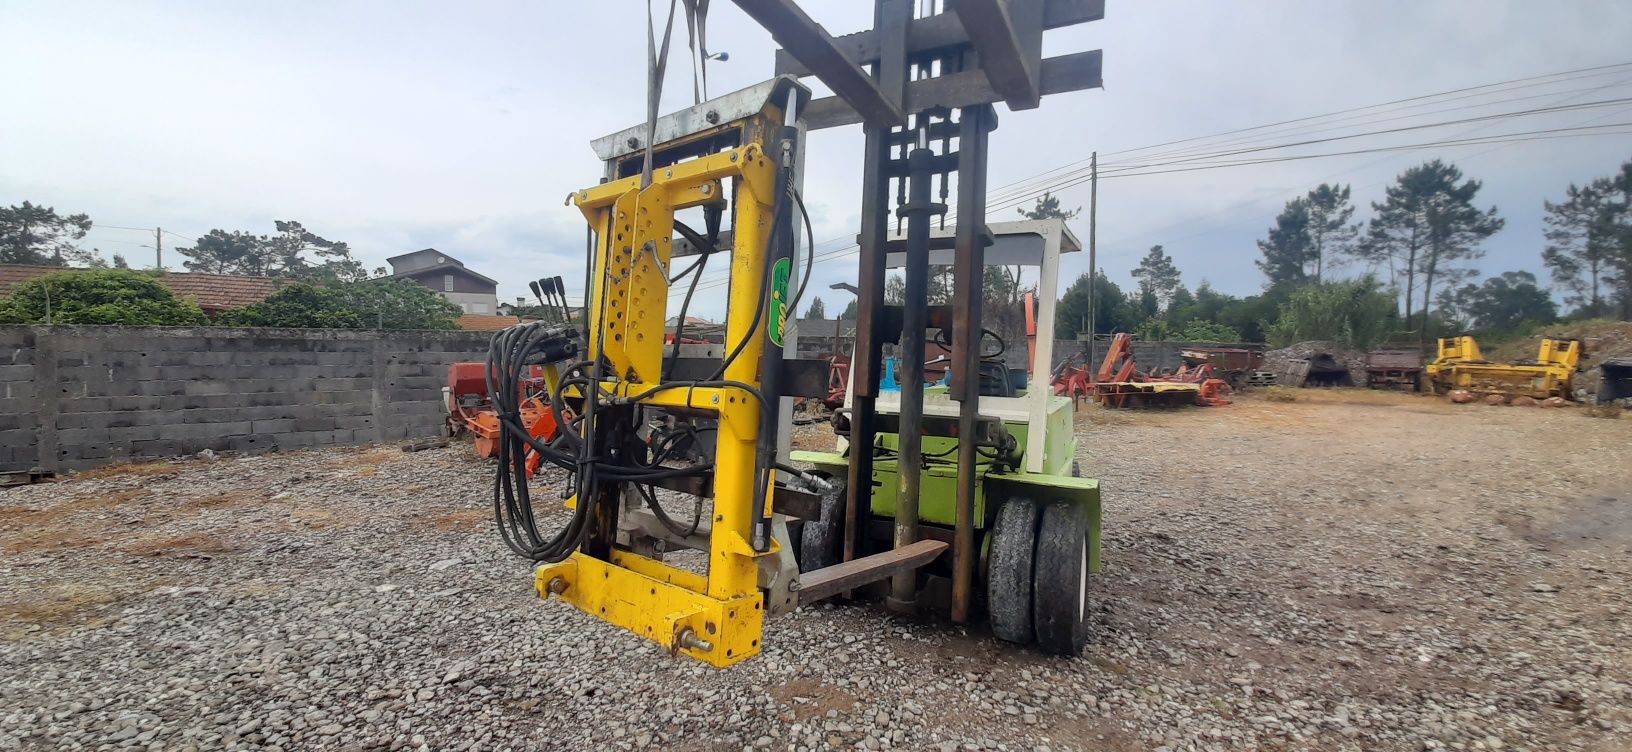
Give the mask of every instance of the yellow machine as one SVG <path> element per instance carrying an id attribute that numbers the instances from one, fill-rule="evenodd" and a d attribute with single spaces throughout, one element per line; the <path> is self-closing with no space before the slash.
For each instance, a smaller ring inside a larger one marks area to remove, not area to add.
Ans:
<path id="1" fill-rule="evenodd" d="M 658 117 L 669 35 L 648 23 L 647 119 L 591 143 L 605 170 L 602 182 L 569 196 L 588 224 L 583 316 L 517 325 L 495 335 L 483 374 L 501 426 L 493 497 L 499 532 L 511 550 L 532 562 L 535 591 L 696 660 L 724 668 L 760 653 L 765 618 L 832 597 L 876 597 L 902 613 L 942 612 L 960 624 L 985 612 L 1000 638 L 1063 654 L 1078 654 L 1089 637 L 1089 579 L 1099 565 L 1099 488 L 1078 474 L 1069 400 L 1017 384 L 1015 370 L 984 350 L 980 287 L 986 265 L 1038 265 L 1051 302 L 1065 223 L 1033 222 L 1008 230 L 986 224 L 987 136 L 997 125 L 994 102 L 1018 111 L 1037 107 L 1043 95 L 1100 87 L 1099 50 L 1042 58 L 1044 31 L 1100 19 L 1103 4 L 1052 0 L 972 0 L 946 12 L 917 14 L 909 0 L 874 0 L 876 29 L 835 39 L 791 0 L 736 4 L 783 46 L 774 79 L 707 100 L 705 74 L 693 106 Z M 816 469 L 795 468 L 788 445 L 792 398 L 829 394 L 827 360 L 800 359 L 790 319 L 810 278 L 816 244 L 798 187 L 806 131 L 860 123 L 865 135 L 855 360 L 847 408 L 834 414 L 839 450 L 801 458 Z M 682 333 L 694 294 L 720 285 L 700 282 L 712 258 L 729 265 L 724 333 L 701 344 Z M 518 394 L 539 365 L 556 368 L 548 406 L 560 429 L 553 439 L 535 438 L 522 422 Z M 926 412 L 923 352 L 931 330 L 950 341 L 951 374 Z M 881 382 L 886 342 L 899 342 L 908 383 L 892 410 Z M 931 307 L 927 292 L 932 251 L 953 269 L 954 301 Z M 898 305 L 885 303 L 886 268 L 903 268 L 906 295 Z M 818 78 L 833 95 L 813 100 L 801 77 Z M 944 227 L 955 179 L 959 224 Z M 534 502 L 532 487 L 546 482 L 560 489 Z M 687 12 L 702 37 L 702 2 Z M 673 299 L 680 299 L 673 334 L 665 330 Z M 552 468 L 528 483 L 529 463 Z"/>
<path id="2" fill-rule="evenodd" d="M 1484 358 L 1476 341 L 1470 335 L 1438 339 L 1438 357 L 1425 368 L 1437 393 L 1456 389 L 1482 394 L 1500 394 L 1514 396 L 1525 396 L 1541 399 L 1553 396 L 1569 398 L 1581 355 L 1581 341 L 1573 339 L 1543 339 L 1536 360 L 1508 364 L 1492 362 Z"/>
<path id="3" fill-rule="evenodd" d="M 711 481 L 713 502 L 707 525 L 694 525 L 693 534 L 707 535 L 706 575 L 616 546 L 613 525 L 590 533 L 592 543 L 561 561 L 537 566 L 534 583 L 541 597 L 554 596 L 604 620 L 712 665 L 727 666 L 759 653 L 764 605 L 759 576 L 761 560 L 778 558 L 783 546 L 764 534 L 772 515 L 772 468 L 764 463 L 760 365 L 768 327 L 777 334 L 786 322 L 787 274 L 765 275 L 773 260 L 770 240 L 778 202 L 787 198 L 777 185 L 778 163 L 772 156 L 785 104 L 809 95 L 789 79 L 757 92 L 758 107 L 740 117 L 660 145 L 655 158 L 665 165 L 652 169 L 648 185 L 640 173 L 616 179 L 576 193 L 572 199 L 596 233 L 593 293 L 589 302 L 589 353 L 603 357 L 617 377 L 599 381 L 605 403 L 705 413 L 718 422 Z M 669 293 L 676 213 L 698 206 L 720 211 L 729 203 L 734 213 L 730 246 L 731 280 L 725 342 L 738 345 L 719 378 L 681 382 L 664 380 L 665 314 Z M 591 518 L 614 520 L 629 516 L 618 498 L 589 501 L 609 508 Z M 769 295 L 771 311 L 761 309 L 766 280 L 779 287 Z M 617 171 L 619 159 L 612 158 L 608 170 Z"/>

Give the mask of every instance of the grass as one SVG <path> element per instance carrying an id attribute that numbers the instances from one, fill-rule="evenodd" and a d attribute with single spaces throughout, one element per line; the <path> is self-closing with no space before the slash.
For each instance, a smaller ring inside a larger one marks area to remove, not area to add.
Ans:
<path id="1" fill-rule="evenodd" d="M 77 582 L 60 584 L 32 598 L 15 602 L 0 603 L 0 621 L 17 621 L 45 625 L 55 625 L 79 622 L 84 614 L 119 602 L 124 597 L 104 586 Z"/>
<path id="2" fill-rule="evenodd" d="M 206 509 L 229 505 L 242 500 L 240 496 L 230 493 L 217 493 L 211 495 L 188 500 L 183 506 L 188 509 Z"/>
<path id="3" fill-rule="evenodd" d="M 221 539 L 204 533 L 189 533 L 185 534 L 145 538 L 123 547 L 125 551 L 139 556 L 192 555 L 218 555 L 232 552 L 233 548 Z"/>
<path id="4" fill-rule="evenodd" d="M 465 509 L 437 514 L 429 519 L 430 524 L 439 530 L 450 531 L 469 531 L 487 523 L 493 516 L 493 510 L 487 507 L 479 508 Z"/>
<path id="5" fill-rule="evenodd" d="M 300 529 L 313 530 L 334 527 L 340 524 L 339 516 L 334 512 L 328 509 L 317 507 L 296 508 L 289 513 L 289 520 Z"/>
<path id="6" fill-rule="evenodd" d="M 123 477 L 148 477 L 175 474 L 181 469 L 174 463 L 162 460 L 149 462 L 130 462 L 113 464 L 79 472 L 74 475 L 76 479 L 88 480 Z"/>
<path id="7" fill-rule="evenodd" d="M 1295 390 L 1285 387 L 1268 387 L 1257 391 L 1263 400 L 1274 402 L 1293 402 L 1298 401 L 1299 397 Z"/>

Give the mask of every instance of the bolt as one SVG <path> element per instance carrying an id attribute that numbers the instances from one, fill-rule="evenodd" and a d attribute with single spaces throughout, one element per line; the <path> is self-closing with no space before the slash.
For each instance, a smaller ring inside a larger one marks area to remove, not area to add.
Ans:
<path id="1" fill-rule="evenodd" d="M 547 589 L 552 593 L 558 596 L 564 594 L 570 586 L 564 578 L 560 577 L 555 577 L 550 582 Z"/>
<path id="2" fill-rule="evenodd" d="M 677 642 L 681 648 L 696 650 L 702 652 L 711 652 L 713 649 L 713 643 L 700 637 L 691 628 L 686 628 L 680 632 L 677 638 Z"/>
<path id="3" fill-rule="evenodd" d="M 699 189 L 702 194 L 706 196 L 712 193 L 712 184 L 703 184 Z"/>

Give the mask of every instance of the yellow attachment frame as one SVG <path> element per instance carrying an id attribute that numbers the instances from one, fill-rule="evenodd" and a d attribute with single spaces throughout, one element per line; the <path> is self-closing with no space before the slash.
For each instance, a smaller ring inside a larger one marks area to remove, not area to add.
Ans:
<path id="1" fill-rule="evenodd" d="M 1573 376 L 1579 364 L 1582 344 L 1577 340 L 1547 338 L 1542 340 L 1535 361 L 1512 363 L 1492 363 L 1484 358 L 1474 338 L 1466 336 L 1439 339 L 1438 358 L 1425 369 L 1429 377 L 1439 389 L 1460 389 L 1474 392 L 1543 398 L 1551 396 L 1569 397 L 1573 386 Z"/>
<path id="2" fill-rule="evenodd" d="M 587 613 L 716 667 L 729 666 L 759 653 L 764 605 L 758 582 L 758 558 L 778 555 L 779 544 L 760 554 L 751 548 L 755 483 L 769 483 L 770 472 L 756 473 L 755 456 L 760 426 L 760 404 L 745 390 L 733 387 L 660 387 L 674 211 L 723 200 L 723 179 L 735 178 L 733 241 L 726 341 L 728 350 L 747 337 L 747 344 L 722 377 L 757 387 L 765 318 L 750 332 L 754 311 L 761 303 L 768 242 L 777 196 L 774 164 L 756 142 L 654 170 L 650 184 L 642 189 L 639 175 L 577 192 L 573 200 L 600 237 L 590 300 L 590 358 L 604 354 L 622 380 L 603 386 L 621 399 L 640 397 L 642 404 L 707 410 L 719 418 L 706 576 L 620 549 L 604 560 L 579 551 L 560 563 L 540 565 L 535 571 L 535 586 L 541 598 L 553 595 Z"/>
<path id="3" fill-rule="evenodd" d="M 724 201 L 721 178 L 740 175 L 756 203 L 772 206 L 775 167 L 756 143 L 657 170 L 649 187 L 642 189 L 638 175 L 578 192 L 573 201 L 600 235 L 596 280 L 589 304 L 600 320 L 590 334 L 590 352 L 604 352 L 614 365 L 620 378 L 639 383 L 658 383 L 660 373 L 670 270 L 674 213 L 685 208 Z"/>

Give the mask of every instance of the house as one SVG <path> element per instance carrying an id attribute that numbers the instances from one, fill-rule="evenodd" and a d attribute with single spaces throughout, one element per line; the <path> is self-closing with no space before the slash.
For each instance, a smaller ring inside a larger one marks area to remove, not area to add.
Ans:
<path id="1" fill-rule="evenodd" d="M 493 315 L 498 312 L 497 281 L 467 269 L 462 262 L 432 247 L 386 259 L 392 268 L 392 277 L 410 279 L 425 285 L 459 307 L 467 314 Z"/>
<path id="2" fill-rule="evenodd" d="M 250 305 L 260 302 L 277 290 L 286 280 L 263 277 L 212 274 L 193 272 L 166 272 L 158 279 L 179 298 L 195 300 L 206 313 L 212 315 L 228 309 Z M 6 295 L 18 284 L 42 275 L 57 272 L 85 271 L 85 269 L 34 265 L 4 264 L 0 266 L 0 295 Z"/>

